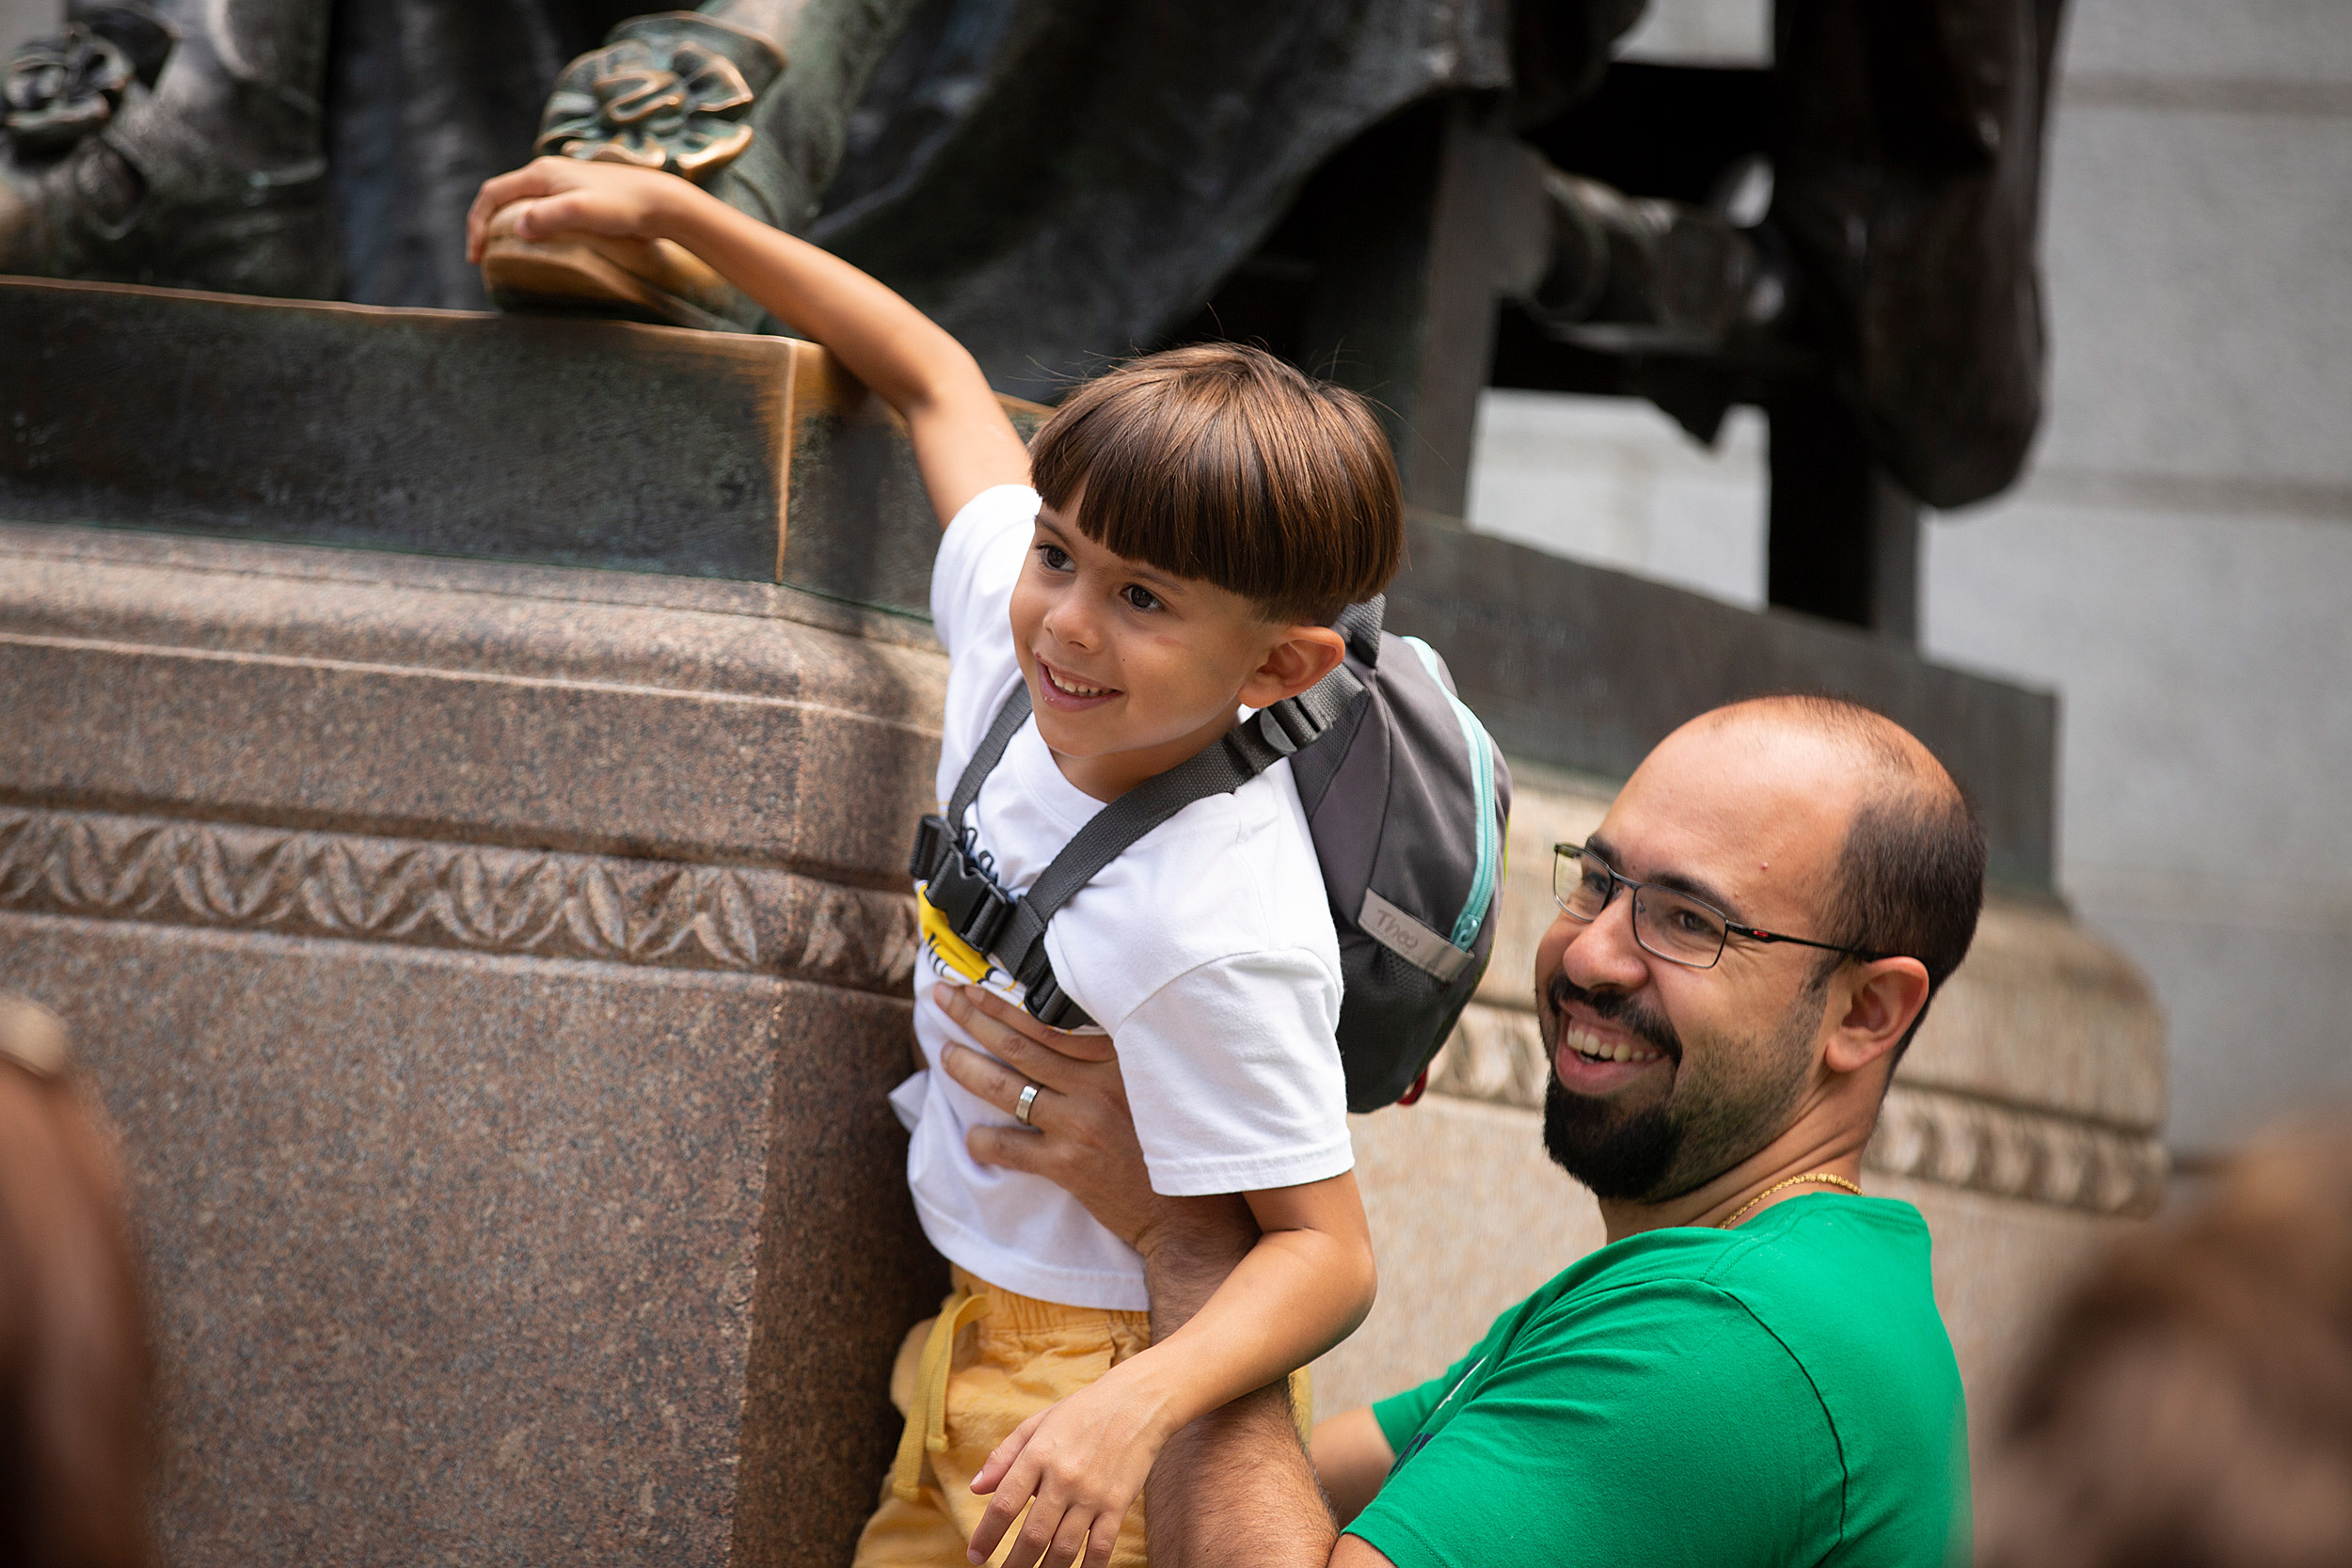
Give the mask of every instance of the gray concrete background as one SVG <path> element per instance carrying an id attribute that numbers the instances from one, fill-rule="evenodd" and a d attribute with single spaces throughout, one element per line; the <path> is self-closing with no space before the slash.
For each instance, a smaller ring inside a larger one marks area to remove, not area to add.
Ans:
<path id="1" fill-rule="evenodd" d="M 2078 912 L 2145 968 L 2170 1021 L 2174 1152 L 2215 1153 L 2276 1114 L 2352 1093 L 2352 709 L 2343 694 L 2352 665 L 2352 8 L 2338 0 L 2076 0 L 2064 42 L 2049 171 L 2046 258 L 2054 336 L 2050 416 L 2026 483 L 1996 502 L 1934 519 L 1925 546 L 1924 641 L 1935 657 L 2058 689 L 2062 697 L 2059 876 Z M 1646 405 L 1493 392 L 1484 405 L 1469 511 L 1476 526 L 1752 605 L 1762 599 L 1762 428 L 1736 418 L 1715 451 L 1701 451 Z M 1661 0 L 1635 44 L 1645 58 L 1737 59 L 1764 7 L 1724 0 Z"/>
<path id="2" fill-rule="evenodd" d="M 54 32 L 63 14 L 63 0 L 0 0 L 0 58 L 4 58 L 24 41 L 45 33 Z"/>

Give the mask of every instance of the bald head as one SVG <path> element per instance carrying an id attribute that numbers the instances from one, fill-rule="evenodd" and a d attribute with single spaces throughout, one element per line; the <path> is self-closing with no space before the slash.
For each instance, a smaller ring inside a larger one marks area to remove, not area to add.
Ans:
<path id="1" fill-rule="evenodd" d="M 1943 766 L 1916 737 L 1883 715 L 1838 698 L 1811 695 L 1774 695 L 1731 704 L 1696 717 L 1668 737 L 1654 755 L 1710 747 L 1742 752 L 1795 791 L 1850 816 L 1870 805 L 1931 814 L 1967 814 L 1966 800 Z"/>
<path id="2" fill-rule="evenodd" d="M 1755 698 L 1713 709 L 1690 721 L 1683 730 L 1750 738 L 1756 745 L 1808 744 L 1832 750 L 1892 785 L 1907 784 L 1942 790 L 1957 801 L 1960 792 L 1938 760 L 1915 736 L 1883 715 L 1839 698 L 1805 694 L 1787 694 Z"/>
<path id="3" fill-rule="evenodd" d="M 1965 957 L 1980 912 L 1986 859 L 1984 832 L 1964 794 L 1932 752 L 1899 724 L 1866 707 L 1830 696 L 1787 695 L 1754 699 L 1703 713 L 1669 736 L 1642 767 L 1721 776 L 1715 761 L 1737 755 L 1749 776 L 1769 778 L 1769 811 L 1818 851 L 1810 870 L 1829 942 L 1879 953 L 1916 958 L 1928 970 L 1931 996 Z"/>

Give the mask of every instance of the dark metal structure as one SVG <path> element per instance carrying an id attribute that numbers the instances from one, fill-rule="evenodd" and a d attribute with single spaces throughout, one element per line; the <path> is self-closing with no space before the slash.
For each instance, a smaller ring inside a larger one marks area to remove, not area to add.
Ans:
<path id="1" fill-rule="evenodd" d="M 0 168 L 0 270 L 448 307 L 483 303 L 458 243 L 465 205 L 478 181 L 545 145 L 660 160 L 633 116 L 655 89 L 675 87 L 700 140 L 676 164 L 733 203 L 837 249 L 900 289 L 971 344 L 1002 389 L 1045 400 L 1111 358 L 1204 335 L 1251 337 L 1378 400 L 1415 504 L 1443 515 L 1461 512 L 1476 393 L 1488 385 L 1646 396 L 1706 441 L 1735 402 L 1763 406 L 1772 422 L 1771 601 L 1906 640 L 1915 634 L 1918 508 L 1981 500 L 2015 478 L 2039 419 L 2043 349 L 2036 245 L 2042 125 L 2062 0 L 1779 0 L 1772 67 L 1736 71 L 1611 63 L 1643 0 L 719 0 L 657 29 L 750 39 L 768 66 L 713 90 L 662 74 L 689 55 L 649 57 L 609 93 L 562 62 L 604 36 L 644 33 L 612 0 L 74 1 L 77 36 L 8 78 L 11 154 Z"/>
<path id="2" fill-rule="evenodd" d="M 1384 403 L 1415 503 L 1457 515 L 1465 499 L 1471 402 L 1482 386 L 1645 397 L 1708 442 L 1734 403 L 1761 406 L 1771 430 L 1770 602 L 1908 640 L 1916 637 L 1920 510 L 1983 500 L 2015 480 L 2040 420 L 2044 347 L 2036 247 L 2044 107 L 2057 40 L 2058 5 L 1968 0 L 1902 8 L 1783 0 L 1772 68 L 1741 70 L 1613 63 L 1583 94 L 1438 97 L 1374 129 L 1319 169 L 1285 219 L 1181 334 L 1257 336 Z"/>

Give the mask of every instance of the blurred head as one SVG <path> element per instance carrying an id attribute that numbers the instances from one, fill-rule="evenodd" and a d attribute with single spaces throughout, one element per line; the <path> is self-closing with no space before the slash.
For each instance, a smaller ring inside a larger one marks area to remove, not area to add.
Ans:
<path id="1" fill-rule="evenodd" d="M 1014 641 L 1043 738 L 1063 757 L 1129 759 L 1139 779 L 1163 770 L 1230 724 L 1236 705 L 1262 706 L 1308 688 L 1341 660 L 1345 643 L 1329 624 L 1344 606 L 1379 594 L 1395 571 L 1403 550 L 1399 481 L 1385 436 L 1362 402 L 1256 349 L 1235 344 L 1206 344 L 1142 357 L 1077 388 L 1032 441 L 1031 470 L 1042 501 L 1030 559 L 1011 598 Z"/>
<path id="2" fill-rule="evenodd" d="M 1621 887 L 1588 924 L 1562 915 L 1538 946 L 1535 998 L 1552 1057 L 1545 1132 L 1552 1157 L 1603 1198 L 1657 1203 L 1692 1190 L 1758 1151 L 1811 1107 L 1869 1127 L 1892 1069 L 1939 988 L 1965 956 L 1981 905 L 1986 846 L 1971 808 L 1946 770 L 1915 737 L 1884 717 L 1835 698 L 1782 697 L 1744 702 L 1700 716 L 1663 740 L 1630 779 L 1587 844 L 1617 875 L 1690 894 L 1741 926 L 1888 957 L 1866 958 L 1730 933 L 1712 967 L 1695 969 L 1661 957 L 1638 941 L 1633 896 Z"/>
<path id="3" fill-rule="evenodd" d="M 1981 1486 L 1979 1562 L 1994 1568 L 2312 1568 L 2352 1562 L 2352 1116 L 2341 1115 L 2265 1139 L 2225 1173 L 2212 1197 L 2185 1217 L 2151 1225 L 2123 1240 L 2065 1299 L 2021 1374 Z"/>
<path id="4" fill-rule="evenodd" d="M 0 991 L 0 1562 L 29 1568 L 131 1568 L 146 1560 L 144 1481 L 150 1370 L 115 1163 L 95 1112 L 66 1072 L 63 1025 L 44 1010 Z"/>

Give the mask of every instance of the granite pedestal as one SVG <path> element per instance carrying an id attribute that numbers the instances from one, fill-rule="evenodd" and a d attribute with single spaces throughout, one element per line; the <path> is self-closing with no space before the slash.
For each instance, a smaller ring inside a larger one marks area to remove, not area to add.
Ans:
<path id="1" fill-rule="evenodd" d="M 926 807 L 940 663 L 824 603 L 760 588 L 18 526 L 1 530 L 0 981 L 63 1012 L 123 1134 L 166 1375 L 167 1459 L 156 1515 L 167 1562 L 841 1562 L 894 1440 L 885 1370 L 899 1336 L 945 1287 L 903 1196 L 903 1137 L 881 1097 L 906 1070 L 913 923 L 897 886 L 902 819 Z"/>
<path id="2" fill-rule="evenodd" d="M 943 668 L 919 618 L 934 533 L 900 430 L 821 350 L 787 341 L 9 279 L 0 304 L 0 978 L 65 1014 L 124 1134 L 168 1386 L 158 1529 L 168 1561 L 839 1562 L 872 1500 L 896 1433 L 885 1379 L 899 1337 L 946 1287 L 903 1194 L 903 1137 L 882 1097 L 906 1071 L 914 927 L 902 879 L 907 827 L 928 805 Z"/>

